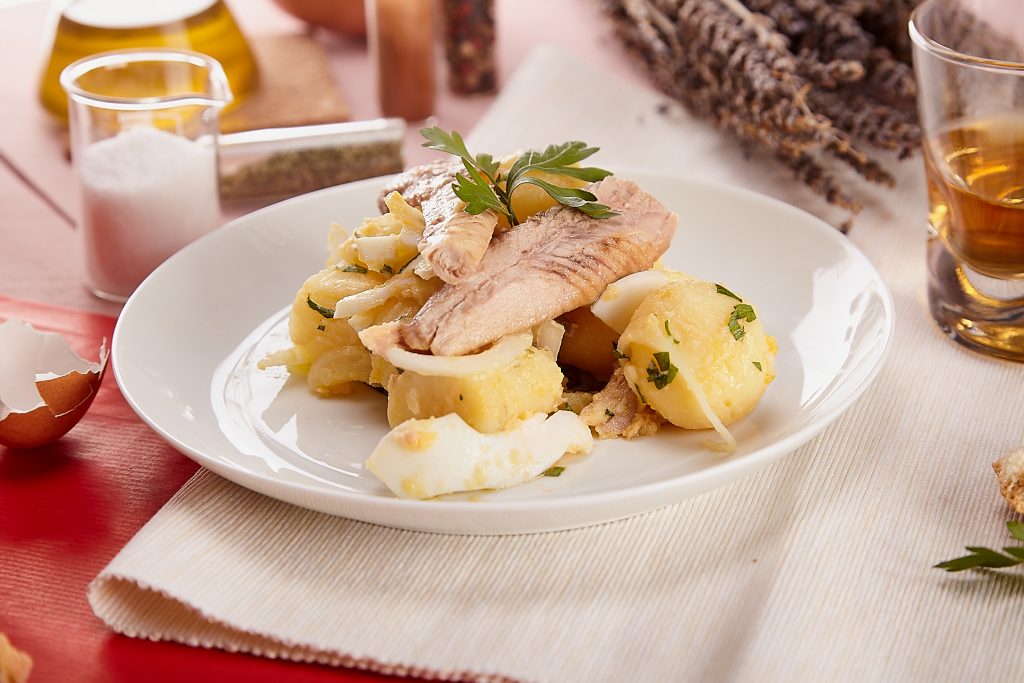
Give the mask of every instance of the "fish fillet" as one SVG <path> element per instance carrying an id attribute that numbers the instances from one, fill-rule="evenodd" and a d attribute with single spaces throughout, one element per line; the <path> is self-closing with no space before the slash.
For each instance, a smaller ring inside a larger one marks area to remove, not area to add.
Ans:
<path id="1" fill-rule="evenodd" d="M 465 203 L 456 196 L 452 186 L 455 176 L 462 167 L 458 162 L 442 161 L 418 166 L 399 175 L 383 189 L 379 203 L 383 204 L 383 197 L 392 191 L 398 191 L 409 204 L 420 209 L 424 213 L 425 227 L 419 249 L 436 274 L 446 283 L 458 283 L 474 272 L 488 246 L 497 223 L 497 217 L 491 210 L 475 215 L 465 212 Z"/>
<path id="2" fill-rule="evenodd" d="M 437 291 L 408 323 L 402 324 L 402 337 L 408 347 L 441 355 L 463 355 L 509 334 L 525 330 L 578 307 L 594 302 L 608 284 L 628 274 L 648 269 L 668 247 L 675 229 L 677 216 L 631 181 L 610 177 L 590 187 L 600 201 L 620 214 L 609 219 L 595 219 L 569 207 L 557 206 L 531 218 L 516 227 L 494 237 L 475 272 L 454 284 L 447 284 Z"/>

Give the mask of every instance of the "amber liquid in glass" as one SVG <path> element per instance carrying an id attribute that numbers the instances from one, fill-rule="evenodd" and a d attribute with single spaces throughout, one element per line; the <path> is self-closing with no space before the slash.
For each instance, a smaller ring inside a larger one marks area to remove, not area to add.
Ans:
<path id="1" fill-rule="evenodd" d="M 60 73 L 69 64 L 83 57 L 113 49 L 155 47 L 184 48 L 207 54 L 218 60 L 224 69 L 236 104 L 257 85 L 257 64 L 248 44 L 223 0 L 182 0 L 178 2 L 143 0 L 125 3 L 112 0 L 80 0 L 68 4 L 59 18 L 51 52 L 41 80 L 39 96 L 45 108 L 65 123 L 67 118 L 67 97 L 59 82 Z"/>
<path id="2" fill-rule="evenodd" d="M 930 222 L 953 255 L 972 269 L 988 277 L 1009 280 L 1024 280 L 1024 117 L 985 120 L 949 130 L 926 145 L 925 162 L 930 204 Z"/>

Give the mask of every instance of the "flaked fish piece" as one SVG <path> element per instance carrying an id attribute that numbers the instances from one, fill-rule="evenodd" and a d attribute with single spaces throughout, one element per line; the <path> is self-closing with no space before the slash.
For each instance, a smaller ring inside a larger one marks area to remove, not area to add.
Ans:
<path id="1" fill-rule="evenodd" d="M 605 388 L 593 396 L 593 401 L 579 413 L 583 422 L 594 429 L 600 439 L 623 437 L 627 439 L 656 433 L 665 420 L 647 405 L 640 402 L 624 376 L 622 368 L 617 367 Z"/>
<path id="2" fill-rule="evenodd" d="M 383 189 L 379 204 L 383 204 L 383 198 L 392 191 L 398 191 L 409 204 L 423 211 L 425 225 L 423 236 L 419 244 L 419 250 L 438 276 L 447 283 L 458 283 L 474 272 L 487 248 L 497 224 L 497 217 L 491 210 L 475 216 L 464 211 L 465 203 L 456 196 L 452 186 L 455 176 L 462 167 L 459 163 L 444 161 L 418 166 L 399 175 Z"/>
<path id="3" fill-rule="evenodd" d="M 437 291 L 402 329 L 402 338 L 410 348 L 440 355 L 463 355 L 509 334 L 524 330 L 596 300 L 608 284 L 629 274 L 650 268 L 668 247 L 675 229 L 677 216 L 631 181 L 611 176 L 589 187 L 598 200 L 620 214 L 606 219 L 596 219 L 562 205 L 554 207 L 493 238 L 476 271 L 456 284 L 447 284 Z"/>
<path id="4" fill-rule="evenodd" d="M 383 214 L 389 211 L 384 199 L 393 191 L 398 191 L 406 202 L 412 206 L 421 209 L 424 201 L 435 194 L 437 190 L 446 185 L 451 185 L 455 176 L 462 167 L 461 162 L 448 160 L 438 160 L 409 169 L 395 176 L 381 191 L 378 197 L 378 207 Z"/>

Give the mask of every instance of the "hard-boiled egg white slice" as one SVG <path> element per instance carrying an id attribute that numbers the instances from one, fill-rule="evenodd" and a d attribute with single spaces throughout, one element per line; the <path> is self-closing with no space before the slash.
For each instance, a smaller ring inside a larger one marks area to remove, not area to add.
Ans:
<path id="1" fill-rule="evenodd" d="M 549 416 L 539 413 L 523 421 L 513 428 L 499 433 L 483 434 L 473 429 L 458 415 L 453 413 L 437 418 L 409 420 L 398 425 L 381 440 L 366 462 L 366 467 L 398 497 L 424 499 L 452 492 L 504 488 L 524 482 L 540 475 L 567 453 L 586 453 L 592 449 L 593 439 L 589 428 L 572 411 L 559 411 Z"/>
<path id="2" fill-rule="evenodd" d="M 595 315 L 611 328 L 620 334 L 625 330 L 633 314 L 646 297 L 666 285 L 674 274 L 659 270 L 646 270 L 628 275 L 608 285 L 603 293 L 590 308 Z"/>

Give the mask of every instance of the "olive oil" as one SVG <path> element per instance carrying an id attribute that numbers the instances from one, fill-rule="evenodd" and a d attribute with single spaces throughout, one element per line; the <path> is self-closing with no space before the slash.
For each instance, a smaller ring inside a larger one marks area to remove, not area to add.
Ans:
<path id="1" fill-rule="evenodd" d="M 1024 117 L 1004 117 L 975 122 L 946 131 L 926 144 L 925 160 L 930 206 L 930 223 L 953 255 L 975 271 L 992 278 L 1024 280 Z"/>
<path id="2" fill-rule="evenodd" d="M 218 60 L 224 68 L 236 103 L 256 86 L 258 74 L 255 60 L 249 46 L 223 0 L 76 0 L 65 7 L 58 20 L 52 49 L 41 80 L 39 96 L 44 107 L 62 121 L 67 121 L 67 99 L 59 83 L 60 73 L 66 66 L 83 57 L 114 49 L 156 47 L 185 48 L 209 55 Z"/>

